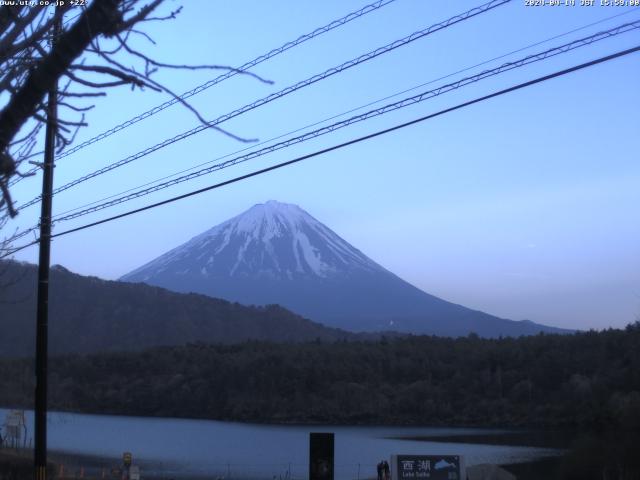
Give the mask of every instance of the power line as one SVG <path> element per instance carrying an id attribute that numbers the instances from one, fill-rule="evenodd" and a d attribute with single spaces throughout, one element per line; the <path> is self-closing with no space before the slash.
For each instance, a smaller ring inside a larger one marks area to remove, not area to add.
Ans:
<path id="1" fill-rule="evenodd" d="M 54 217 L 54 222 L 66 221 L 135 199 L 178 184 L 273 152 L 337 130 L 356 123 L 418 103 L 481 80 L 573 50 L 580 47 L 590 45 L 598 41 L 609 38 L 640 28 L 640 19 L 562 45 L 503 64 L 499 66 L 419 94 L 378 108 L 312 131 L 226 161 L 148 188 L 105 202 L 100 203 L 90 208 L 83 208 L 99 203 L 95 201 L 87 205 L 70 210 L 68 215 L 60 214 Z M 27 235 L 31 232 L 36 231 L 38 227 L 34 226 L 13 236 L 10 240 L 12 242 Z M 226 155 L 216 160 L 230 156 Z"/>
<path id="2" fill-rule="evenodd" d="M 319 125 L 326 122 L 363 109 L 417 89 L 468 71 L 514 54 L 571 34 L 624 15 L 633 14 L 634 10 L 628 10 L 582 26 L 511 51 L 473 65 L 395 93 L 348 110 L 314 122 L 260 142 L 254 145 L 248 146 L 222 156 L 156 179 L 137 186 L 62 212 L 57 216 L 63 216 L 69 213 L 100 203 L 141 188 L 146 187 L 194 170 L 198 168 L 260 146 L 268 144 L 274 141 Z"/>
<path id="3" fill-rule="evenodd" d="M 59 193 L 83 182 L 135 161 L 163 148 L 217 125 L 306 87 L 365 62 L 422 38 L 426 36 L 510 2 L 512 0 L 491 0 L 491 1 L 424 29 L 413 33 L 405 37 L 378 48 L 349 61 L 308 78 L 277 92 L 273 93 L 254 102 L 221 116 L 205 125 L 200 125 L 139 152 L 81 177 L 55 189 L 54 194 Z M 23 209 L 37 203 L 40 199 L 36 197 L 19 208 Z"/>
<path id="4" fill-rule="evenodd" d="M 291 146 L 335 131 L 348 126 L 394 111 L 416 104 L 443 94 L 511 70 L 535 63 L 614 36 L 640 28 L 639 20 L 556 47 L 523 58 L 480 73 L 401 100 L 306 133 L 226 161 L 159 184 L 67 215 L 60 215 L 55 218 L 55 222 L 67 221 L 147 195 L 219 170 L 224 169 Z"/>
<path id="5" fill-rule="evenodd" d="M 272 171 L 327 153 L 405 128 L 445 114 L 518 90 L 562 76 L 633 53 L 640 51 L 640 45 L 565 69 L 525 82 L 492 93 L 422 117 L 339 144 L 268 167 L 196 190 L 120 214 L 74 228 L 54 234 L 52 238 L 63 236 L 106 223 L 183 199 L 238 182 Z M 0 257 L 5 258 L 39 242 L 39 239 L 30 243 L 14 249 Z"/>
<path id="6" fill-rule="evenodd" d="M 213 86 L 224 81 L 305 42 L 321 35 L 396 1 L 397 0 L 378 0 L 327 24 L 282 45 L 245 63 L 236 69 L 224 73 L 186 92 L 136 116 L 105 131 L 63 152 L 58 156 L 58 160 L 74 153 L 88 146 L 106 138 L 140 121 L 150 117 Z M 28 174 L 36 172 L 38 168 L 34 168 Z M 23 177 L 19 177 L 10 186 L 19 181 Z"/>
<path id="7" fill-rule="evenodd" d="M 582 69 L 639 51 L 640 45 L 632 48 L 575 66 L 504 89 L 422 117 L 370 134 L 287 161 L 228 180 L 159 202 L 102 220 L 55 234 L 51 237 L 56 237 L 79 231 L 94 226 L 170 203 L 234 183 L 312 158 L 336 150 L 398 130 L 459 109 L 539 83 Z"/>
<path id="8" fill-rule="evenodd" d="M 68 156 L 87 146 L 111 135 L 123 129 L 155 114 L 179 102 L 195 95 L 221 82 L 253 67 L 305 42 L 339 27 L 391 3 L 396 0 L 379 0 L 334 21 L 307 34 L 302 35 L 295 40 L 287 43 L 247 62 L 238 68 L 221 75 L 180 95 L 178 99 L 174 98 L 108 130 L 84 142 L 61 154 L 60 157 Z"/>

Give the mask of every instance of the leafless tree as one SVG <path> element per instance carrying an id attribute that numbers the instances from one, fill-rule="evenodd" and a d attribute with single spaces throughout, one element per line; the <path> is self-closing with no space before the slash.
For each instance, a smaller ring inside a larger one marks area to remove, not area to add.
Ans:
<path id="1" fill-rule="evenodd" d="M 91 101 L 94 97 L 104 96 L 109 88 L 127 86 L 134 90 L 150 89 L 177 97 L 170 89 L 153 79 L 153 74 L 159 69 L 220 69 L 235 70 L 230 67 L 215 65 L 174 65 L 157 61 L 150 55 L 131 46 L 133 37 L 143 37 L 152 48 L 154 42 L 144 30 L 146 22 L 174 19 L 181 9 L 162 12 L 164 0 L 96 0 L 92 1 L 65 0 L 56 7 L 49 5 L 26 6 L 17 0 L 0 5 L 0 140 L 0 232 L 7 219 L 17 215 L 10 191 L 12 179 L 29 174 L 28 163 L 41 155 L 39 148 L 46 118 L 47 92 L 59 81 L 56 151 L 60 152 L 72 142 L 79 128 L 86 126 L 87 112 L 93 108 Z M 201 122 L 207 123 L 191 105 L 182 100 L 182 104 L 193 112 Z M 239 140 L 244 140 L 216 127 L 211 127 Z M 62 23 L 62 27 L 55 33 L 55 23 Z M 0 241 L 0 251 L 8 246 L 5 239 L 4 246 Z M 243 72 L 262 80 L 255 75 Z"/>

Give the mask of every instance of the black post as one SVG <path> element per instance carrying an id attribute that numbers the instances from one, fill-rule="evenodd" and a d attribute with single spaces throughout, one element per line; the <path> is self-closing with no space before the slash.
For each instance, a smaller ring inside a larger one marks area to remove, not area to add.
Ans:
<path id="1" fill-rule="evenodd" d="M 46 480 L 47 472 L 47 427 L 46 423 L 47 407 L 47 373 L 48 351 L 48 306 L 52 204 L 53 176 L 56 128 L 57 128 L 57 80 L 48 93 L 47 118 L 43 172 L 40 229 L 37 305 L 36 352 L 35 426 L 34 452 L 35 480 Z M 51 44 L 53 49 L 61 28 L 60 18 L 55 22 Z"/>
<path id="2" fill-rule="evenodd" d="M 334 480 L 334 433 L 324 433 L 310 432 L 310 439 L 309 468 L 309 480 Z"/>

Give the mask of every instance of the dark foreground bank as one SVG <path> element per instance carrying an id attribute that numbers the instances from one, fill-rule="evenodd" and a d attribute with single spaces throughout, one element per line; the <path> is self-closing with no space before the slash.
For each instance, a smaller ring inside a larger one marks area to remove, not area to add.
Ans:
<path id="1" fill-rule="evenodd" d="M 500 434 L 423 437 L 423 441 L 437 441 L 489 444 L 566 448 L 562 454 L 556 456 L 541 458 L 531 462 L 501 465 L 504 469 L 514 474 L 520 480 L 640 480 L 640 458 L 637 447 L 640 443 L 640 435 L 610 431 L 608 434 L 582 433 L 562 431 L 551 434 L 547 432 L 509 432 Z M 120 463 L 118 459 L 58 452 L 50 452 L 50 478 L 112 478 Z M 5 480 L 32 479 L 32 458 L 29 452 L 0 452 L 0 478 Z M 200 479 L 203 477 L 194 477 L 178 467 L 167 463 L 163 464 L 144 462 L 139 465 L 146 479 L 158 479 L 179 478 L 183 480 Z M 364 470 L 360 479 L 369 478 Z"/>
<path id="2" fill-rule="evenodd" d="M 522 431 L 499 434 L 426 437 L 422 440 L 506 445 L 546 447 L 562 449 L 559 455 L 540 458 L 535 461 L 505 465 L 501 467 L 517 476 L 517 480 L 640 480 L 640 455 L 638 455 L 640 443 L 640 433 L 624 431 L 592 432 L 546 431 Z"/>

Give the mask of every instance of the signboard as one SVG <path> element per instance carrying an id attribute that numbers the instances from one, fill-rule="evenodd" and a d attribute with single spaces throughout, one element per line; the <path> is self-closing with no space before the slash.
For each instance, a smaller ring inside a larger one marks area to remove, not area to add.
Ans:
<path id="1" fill-rule="evenodd" d="M 5 425 L 13 427 L 22 427 L 25 423 L 24 415 L 24 411 L 15 410 L 7 413 L 5 420 Z"/>
<path id="2" fill-rule="evenodd" d="M 466 480 L 463 457 L 454 455 L 392 455 L 392 475 L 397 480 Z"/>
<path id="3" fill-rule="evenodd" d="M 129 470 L 129 480 L 140 480 L 140 471 L 139 466 L 135 465 L 132 465 Z"/>
<path id="4" fill-rule="evenodd" d="M 24 415 L 24 411 L 15 410 L 7 413 L 6 415 L 4 424 L 6 433 L 6 440 L 10 443 L 15 446 L 20 442 L 23 432 L 26 437 L 26 424 Z"/>

